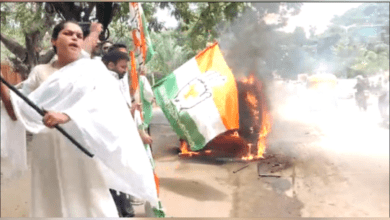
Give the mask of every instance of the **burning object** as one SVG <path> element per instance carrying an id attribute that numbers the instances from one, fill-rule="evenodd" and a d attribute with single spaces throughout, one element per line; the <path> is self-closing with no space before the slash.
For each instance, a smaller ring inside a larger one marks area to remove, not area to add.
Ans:
<path id="1" fill-rule="evenodd" d="M 271 127 L 271 118 L 264 92 L 264 84 L 252 74 L 248 77 L 240 79 L 235 79 L 224 59 L 217 43 L 215 43 L 181 66 L 163 80 L 154 86 L 156 100 L 173 128 L 181 140 L 181 155 L 190 157 L 195 156 L 202 156 L 230 158 L 238 158 L 244 160 L 249 160 L 261 158 L 265 150 L 266 144 L 266 137 Z"/>

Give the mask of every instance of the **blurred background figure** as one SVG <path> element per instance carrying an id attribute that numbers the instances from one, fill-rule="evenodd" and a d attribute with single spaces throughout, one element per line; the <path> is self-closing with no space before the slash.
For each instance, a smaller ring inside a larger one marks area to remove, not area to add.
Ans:
<path id="1" fill-rule="evenodd" d="M 388 124 L 389 122 L 389 72 L 387 71 L 384 75 L 382 79 L 382 83 L 381 90 L 380 94 L 378 98 L 378 105 L 379 109 L 383 122 Z"/>
<path id="2" fill-rule="evenodd" d="M 360 110 L 364 110 L 365 111 L 367 110 L 367 106 L 368 92 L 369 86 L 366 80 L 360 75 L 356 76 L 357 82 L 354 88 L 355 90 L 356 88 L 355 97 L 356 103 Z"/>
<path id="3" fill-rule="evenodd" d="M 101 51 L 103 55 L 108 53 L 109 50 L 113 45 L 114 44 L 110 41 L 104 41 L 103 43 L 102 41 L 101 50 Z"/>

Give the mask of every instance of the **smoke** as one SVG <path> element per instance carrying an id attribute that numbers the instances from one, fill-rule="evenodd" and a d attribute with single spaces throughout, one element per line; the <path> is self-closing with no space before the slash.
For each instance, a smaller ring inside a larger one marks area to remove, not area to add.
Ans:
<path id="1" fill-rule="evenodd" d="M 219 42 L 227 62 L 236 76 L 247 76 L 253 72 L 263 80 L 270 80 L 274 71 L 286 78 L 296 78 L 297 74 L 301 73 L 310 66 L 312 60 L 309 59 L 310 55 L 304 50 L 305 45 L 309 44 L 304 31 L 302 28 L 298 28 L 292 33 L 286 33 L 278 30 L 287 24 L 288 15 L 291 15 L 291 9 L 295 9 L 294 14 L 299 13 L 300 3 L 291 3 L 287 5 L 282 3 L 254 3 L 255 10 L 248 10 L 241 17 L 237 18 L 233 25 L 229 27 L 228 31 L 222 33 Z M 264 18 L 266 14 L 276 13 L 279 18 L 278 23 L 267 24 Z"/>

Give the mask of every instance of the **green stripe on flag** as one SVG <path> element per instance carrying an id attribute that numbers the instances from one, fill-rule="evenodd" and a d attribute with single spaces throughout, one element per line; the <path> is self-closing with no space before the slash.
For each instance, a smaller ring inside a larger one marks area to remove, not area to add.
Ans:
<path id="1" fill-rule="evenodd" d="M 154 86 L 154 91 L 157 103 L 161 108 L 164 114 L 167 118 L 171 125 L 171 126 L 179 137 L 187 141 L 190 146 L 191 150 L 195 151 L 200 150 L 204 147 L 206 143 L 205 139 L 198 129 L 195 122 L 187 112 L 178 112 L 175 106 L 172 101 L 178 93 L 178 89 L 175 76 L 176 75 L 172 74 L 165 78 L 165 80 Z"/>
<path id="2" fill-rule="evenodd" d="M 147 48 L 146 56 L 145 61 L 145 63 L 149 62 L 153 55 L 154 55 L 155 51 L 153 49 L 152 43 L 150 38 L 147 26 L 146 18 L 145 17 L 143 12 L 141 16 L 142 20 L 144 37 L 146 42 Z"/>
<path id="3" fill-rule="evenodd" d="M 140 87 L 140 94 L 143 107 L 142 109 L 144 114 L 143 115 L 143 125 L 146 127 L 148 127 L 151 121 L 152 117 L 152 103 L 148 102 L 144 97 L 144 85 L 143 80 L 141 80 L 139 81 Z"/>
<path id="4" fill-rule="evenodd" d="M 194 120 L 192 120 L 192 117 L 186 112 L 182 112 L 184 113 L 180 113 L 180 122 L 185 125 L 187 132 L 188 130 L 189 136 L 184 140 L 187 140 L 188 143 L 194 143 L 190 145 L 191 150 L 196 151 L 200 150 L 206 145 L 206 141 L 203 135 L 200 133 L 198 128 Z"/>

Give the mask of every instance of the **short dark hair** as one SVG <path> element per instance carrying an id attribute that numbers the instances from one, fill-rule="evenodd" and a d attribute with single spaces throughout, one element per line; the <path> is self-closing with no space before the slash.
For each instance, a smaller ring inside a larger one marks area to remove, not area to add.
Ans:
<path id="1" fill-rule="evenodd" d="M 130 60 L 129 56 L 125 53 L 120 51 L 114 50 L 109 52 L 102 57 L 102 61 L 107 67 L 109 63 L 112 62 L 116 65 L 119 62 L 117 61 L 124 60 L 128 61 Z"/>
<path id="2" fill-rule="evenodd" d="M 52 33 L 52 40 L 56 40 L 57 39 L 60 32 L 60 31 L 64 29 L 66 24 L 68 23 L 72 23 L 77 25 L 80 26 L 76 21 L 70 20 L 65 21 L 67 20 L 63 21 L 62 21 L 55 26 Z M 57 50 L 55 46 L 53 46 L 54 52 L 57 53 Z M 83 36 L 85 37 L 84 33 L 83 31 Z"/>
<path id="3" fill-rule="evenodd" d="M 116 50 L 120 48 L 125 48 L 127 51 L 127 46 L 123 43 L 117 43 L 113 44 L 113 46 L 109 49 L 108 53 L 109 52 Z"/>

